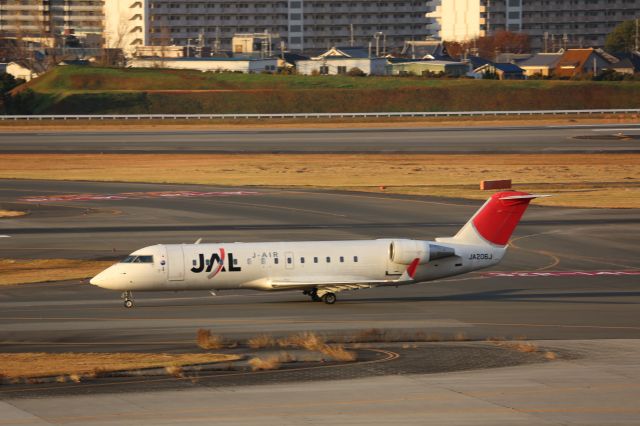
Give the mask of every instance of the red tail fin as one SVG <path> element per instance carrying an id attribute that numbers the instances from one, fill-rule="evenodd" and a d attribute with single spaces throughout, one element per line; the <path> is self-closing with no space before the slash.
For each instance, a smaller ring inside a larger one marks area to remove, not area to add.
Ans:
<path id="1" fill-rule="evenodd" d="M 476 213 L 472 220 L 474 226 L 477 231 L 485 240 L 498 245 L 506 245 L 508 241 L 532 199 L 538 196 L 522 192 L 510 191 L 496 193 L 490 198 L 483 208 Z"/>
<path id="2" fill-rule="evenodd" d="M 436 241 L 469 244 L 484 244 L 489 243 L 501 246 L 506 245 L 531 200 L 539 197 L 543 197 L 547 195 L 535 195 L 524 192 L 510 191 L 495 193 L 486 202 L 453 238 L 437 238 Z"/>

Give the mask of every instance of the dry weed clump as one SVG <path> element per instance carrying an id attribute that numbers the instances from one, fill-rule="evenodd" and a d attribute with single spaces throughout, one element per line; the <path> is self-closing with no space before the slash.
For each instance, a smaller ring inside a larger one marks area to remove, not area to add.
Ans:
<path id="1" fill-rule="evenodd" d="M 175 365 L 170 365 L 172 366 L 167 366 L 165 367 L 165 371 L 170 375 L 176 378 L 185 378 L 184 373 L 182 367 Z"/>
<path id="2" fill-rule="evenodd" d="M 218 335 L 212 335 L 210 330 L 203 329 L 199 329 L 197 333 L 197 343 L 200 348 L 208 350 L 213 349 L 219 349 L 223 347 L 223 340 L 222 336 Z"/>
<path id="3" fill-rule="evenodd" d="M 553 360 L 557 359 L 557 354 L 551 351 L 546 351 L 544 355 L 544 358 L 548 360 Z"/>
<path id="4" fill-rule="evenodd" d="M 256 357 L 248 361 L 248 362 L 251 367 L 252 371 L 267 370 L 275 370 L 279 368 L 281 364 L 280 357 L 277 355 L 273 355 L 262 359 L 264 358 Z"/>
<path id="5" fill-rule="evenodd" d="M 56 382 L 59 383 L 66 383 L 67 381 L 67 377 L 63 375 L 56 377 Z"/>
<path id="6" fill-rule="evenodd" d="M 278 340 L 278 345 L 282 347 L 296 347 L 305 349 L 311 351 L 320 351 L 325 344 L 325 339 L 315 333 L 311 332 L 303 332 L 295 334 L 289 336 Z"/>
<path id="7" fill-rule="evenodd" d="M 537 351 L 538 349 L 536 345 L 532 343 L 528 342 L 517 342 L 509 345 L 511 348 L 519 352 L 526 353 L 533 353 Z"/>
<path id="8" fill-rule="evenodd" d="M 78 374 L 73 373 L 75 374 L 69 374 L 69 379 L 75 383 L 80 383 L 81 379 L 81 376 Z"/>
<path id="9" fill-rule="evenodd" d="M 271 347 L 276 345 L 276 341 L 272 336 L 265 334 L 261 334 L 252 338 L 247 341 L 248 346 L 253 349 L 258 349 L 267 347 Z"/>
<path id="10" fill-rule="evenodd" d="M 334 345 L 325 345 L 319 350 L 322 354 L 326 355 L 336 361 L 349 362 L 355 361 L 357 358 L 356 352 L 346 350 L 343 345 L 336 344 Z"/>
<path id="11" fill-rule="evenodd" d="M 462 341 L 466 341 L 470 340 L 465 332 L 458 332 L 454 334 L 453 339 L 453 340 L 458 342 Z"/>

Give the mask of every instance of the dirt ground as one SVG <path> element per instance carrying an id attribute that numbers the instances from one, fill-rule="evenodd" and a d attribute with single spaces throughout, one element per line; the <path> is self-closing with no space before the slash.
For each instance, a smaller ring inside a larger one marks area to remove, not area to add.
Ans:
<path id="1" fill-rule="evenodd" d="M 237 360 L 240 356 L 221 354 L 175 354 L 133 353 L 0 353 L 0 376 L 11 379 L 55 376 L 71 376 L 69 380 L 79 380 L 81 375 L 95 377 L 111 371 L 127 370 L 160 367 L 165 367 L 170 374 L 177 371 L 176 367 L 193 364 L 225 362 Z M 61 377 L 61 381 L 68 379 Z"/>
<path id="2" fill-rule="evenodd" d="M 434 155 L 424 154 L 254 154 L 246 155 L 218 154 L 0 154 L 0 178 L 114 181 L 205 184 L 227 186 L 251 186 L 369 191 L 478 199 L 485 199 L 488 193 L 478 190 L 480 180 L 511 179 L 516 189 L 549 193 L 556 196 L 539 200 L 539 204 L 563 206 L 613 208 L 640 208 L 640 154 L 497 154 L 485 155 L 443 154 Z"/>
<path id="3" fill-rule="evenodd" d="M 42 282 L 47 281 L 57 281 L 88 278 L 93 276 L 115 263 L 111 261 L 97 261 L 62 259 L 42 259 L 34 260 L 12 259 L 0 259 L 0 286 L 5 285 L 9 285 Z"/>

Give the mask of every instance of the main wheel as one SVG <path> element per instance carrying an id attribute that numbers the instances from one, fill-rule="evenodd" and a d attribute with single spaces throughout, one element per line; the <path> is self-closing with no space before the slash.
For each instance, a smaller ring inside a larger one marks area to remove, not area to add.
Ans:
<path id="1" fill-rule="evenodd" d="M 322 301 L 327 304 L 333 304 L 336 302 L 337 298 L 335 294 L 333 293 L 326 293 L 326 294 L 322 296 Z"/>
<path id="2" fill-rule="evenodd" d="M 129 299 L 126 299 L 124 302 L 124 307 L 127 308 L 132 308 L 134 305 L 133 301 Z"/>

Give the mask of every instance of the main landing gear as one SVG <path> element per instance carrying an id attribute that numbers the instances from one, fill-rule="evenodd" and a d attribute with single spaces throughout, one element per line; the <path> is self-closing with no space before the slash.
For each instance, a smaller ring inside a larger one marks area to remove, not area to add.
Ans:
<path id="1" fill-rule="evenodd" d="M 310 290 L 303 290 L 303 294 L 309 296 L 313 302 L 323 302 L 327 304 L 333 304 L 336 302 L 337 298 L 335 294 L 331 292 L 325 293 L 321 296 L 318 295 L 318 290 L 314 288 Z"/>
<path id="2" fill-rule="evenodd" d="M 124 307 L 127 308 L 132 308 L 134 307 L 134 303 L 132 293 L 131 291 L 126 291 L 122 293 L 122 299 L 124 299 Z"/>

